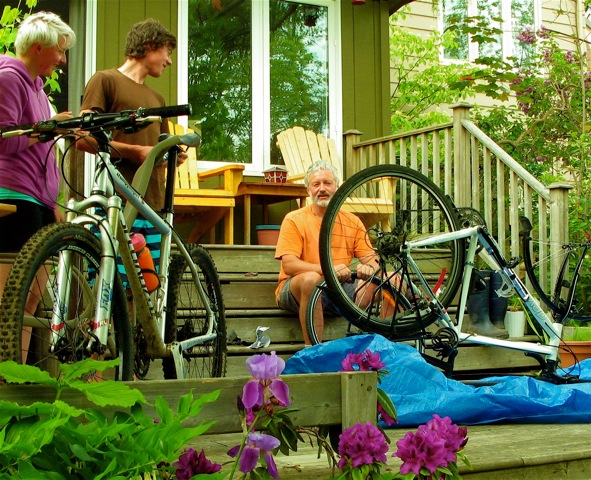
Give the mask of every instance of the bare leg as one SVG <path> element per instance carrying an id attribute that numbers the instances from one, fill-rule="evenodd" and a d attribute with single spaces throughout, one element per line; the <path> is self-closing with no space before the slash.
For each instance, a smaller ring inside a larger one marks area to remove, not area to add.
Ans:
<path id="1" fill-rule="evenodd" d="M 303 334 L 305 345 L 312 345 L 308 336 L 306 326 L 306 310 L 310 297 L 318 283 L 322 280 L 321 276 L 314 272 L 307 272 L 297 275 L 292 278 L 290 285 L 292 293 L 297 300 L 299 305 L 299 319 Z M 320 341 L 322 338 L 324 323 L 322 310 L 320 301 L 320 311 L 315 313 L 315 325 Z"/>

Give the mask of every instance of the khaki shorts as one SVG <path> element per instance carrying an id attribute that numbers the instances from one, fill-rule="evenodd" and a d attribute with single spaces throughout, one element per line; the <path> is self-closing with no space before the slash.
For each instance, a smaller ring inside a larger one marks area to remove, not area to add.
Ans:
<path id="1" fill-rule="evenodd" d="M 279 293 L 277 304 L 279 308 L 297 313 L 299 312 L 299 304 L 291 291 L 290 284 L 293 276 L 285 281 Z M 325 313 L 333 315 L 339 315 L 334 303 L 326 295 L 322 295 L 323 309 Z M 354 298 L 357 285 L 357 282 L 341 284 L 351 299 Z"/>

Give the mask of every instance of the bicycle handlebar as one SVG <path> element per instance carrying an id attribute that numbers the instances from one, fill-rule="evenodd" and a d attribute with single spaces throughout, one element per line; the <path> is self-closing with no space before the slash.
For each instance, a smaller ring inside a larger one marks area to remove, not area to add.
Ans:
<path id="1" fill-rule="evenodd" d="M 99 130 L 129 129 L 134 130 L 161 118 L 190 115 L 192 110 L 190 104 L 178 105 L 153 108 L 140 108 L 136 110 L 127 110 L 116 113 L 104 113 L 90 112 L 78 117 L 61 120 L 47 120 L 28 124 L 4 127 L 0 128 L 0 138 L 7 138 L 22 135 L 32 136 L 39 135 L 41 141 L 46 141 L 51 139 L 61 131 L 79 129 L 91 132 Z"/>

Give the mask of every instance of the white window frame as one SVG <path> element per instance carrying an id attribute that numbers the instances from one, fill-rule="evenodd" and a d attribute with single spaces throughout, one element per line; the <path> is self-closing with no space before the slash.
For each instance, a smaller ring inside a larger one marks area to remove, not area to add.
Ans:
<path id="1" fill-rule="evenodd" d="M 271 135 L 270 102 L 270 73 L 269 58 L 270 54 L 269 39 L 269 10 L 270 0 L 253 0 L 251 13 L 252 17 L 252 133 L 252 163 L 246 163 L 244 174 L 252 176 L 263 176 L 262 172 L 270 166 L 270 144 L 269 139 Z M 339 140 L 342 136 L 342 91 L 340 5 L 340 0 L 285 0 L 291 2 L 303 3 L 327 8 L 328 19 L 329 103 L 329 136 Z M 178 6 L 178 35 L 177 40 L 178 104 L 188 103 L 188 63 L 182 60 L 187 58 L 188 36 L 187 22 L 188 14 L 188 0 L 180 0 Z M 198 168 L 209 169 L 227 164 L 227 162 L 199 161 Z M 178 121 L 186 126 L 187 118 Z M 342 142 L 336 141 L 339 148 Z"/>
<path id="2" fill-rule="evenodd" d="M 501 37 L 503 56 L 504 60 L 513 55 L 514 51 L 514 40 L 512 34 L 511 0 L 501 0 L 501 16 L 503 20 L 501 27 L 503 33 Z M 453 59 L 445 58 L 443 47 L 441 50 L 440 59 L 443 64 L 463 63 L 474 62 L 479 55 L 478 44 L 471 41 L 469 34 L 468 49 L 468 58 L 464 59 Z M 537 30 L 542 24 L 542 8 L 540 0 L 532 0 L 534 11 L 534 30 Z M 467 17 L 478 15 L 477 0 L 468 0 Z M 438 10 L 438 26 L 439 32 L 443 32 L 445 27 L 444 22 L 444 10 L 443 2 Z M 504 12 L 510 12 L 506 16 Z"/>

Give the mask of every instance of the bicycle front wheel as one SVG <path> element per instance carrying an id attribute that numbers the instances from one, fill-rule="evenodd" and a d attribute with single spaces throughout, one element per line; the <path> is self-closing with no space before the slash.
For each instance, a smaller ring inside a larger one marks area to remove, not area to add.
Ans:
<path id="1" fill-rule="evenodd" d="M 87 381 L 103 379 L 131 380 L 133 375 L 133 353 L 131 329 L 125 291 L 116 272 L 112 296 L 112 315 L 109 322 L 109 333 L 106 346 L 99 345 L 92 332 L 97 322 L 94 318 L 96 301 L 102 296 L 95 279 L 100 269 L 101 248 L 98 239 L 87 229 L 81 226 L 67 223 L 56 223 L 43 228 L 31 237 L 17 256 L 7 281 L 0 312 L 3 335 L 0 339 L 0 358 L 38 366 L 54 375 L 59 375 L 59 363 L 76 363 L 86 358 L 107 359 L 119 358 L 121 362 L 117 369 L 87 376 Z M 51 325 L 52 315 L 58 315 L 59 324 Z M 58 269 L 62 270 L 61 283 L 57 276 Z M 59 299 L 64 297 L 66 301 L 62 303 Z"/>
<path id="2" fill-rule="evenodd" d="M 439 234 L 451 232 L 459 229 L 459 223 L 453 203 L 435 184 L 422 174 L 407 167 L 396 165 L 378 165 L 358 172 L 343 183 L 329 203 L 322 222 L 320 237 L 320 254 L 322 270 L 333 300 L 347 320 L 366 331 L 378 333 L 393 339 L 415 334 L 432 324 L 437 318 L 437 313 L 430 308 L 429 301 L 436 295 L 445 308 L 450 305 L 460 285 L 464 263 L 465 240 L 434 241 L 431 245 L 414 249 L 408 252 L 420 270 L 420 277 L 410 266 L 405 251 L 408 241 L 429 238 Z M 388 316 L 381 310 L 365 310 L 363 299 L 349 295 L 339 281 L 334 266 L 345 263 L 350 249 L 377 257 L 375 277 L 383 290 L 391 295 L 398 291 L 399 298 Z M 405 299 L 410 300 L 411 308 L 401 308 Z M 354 217 L 361 219 L 362 226 Z"/>
<path id="3" fill-rule="evenodd" d="M 185 378 L 197 378 L 220 377 L 225 375 L 227 346 L 225 317 L 220 280 L 214 262 L 207 250 L 200 245 L 187 246 L 197 271 L 197 277 L 193 274 L 189 264 L 182 255 L 174 254 L 171 259 L 165 328 L 165 343 L 170 343 L 213 334 L 213 339 L 203 341 L 182 352 Z M 164 358 L 163 363 L 164 379 L 176 379 L 177 375 L 173 358 Z M 208 319 L 206 307 L 198 290 L 198 283 L 202 285 L 214 318 Z"/>

